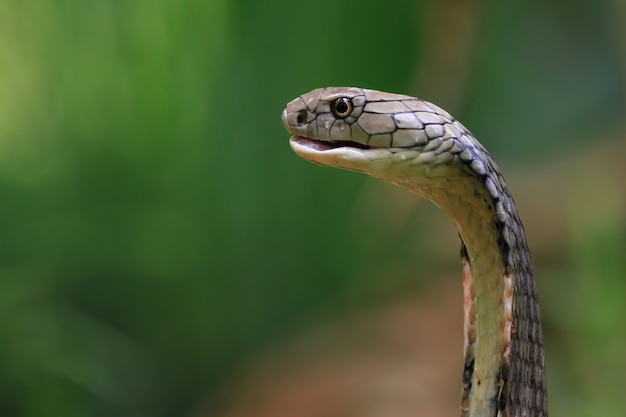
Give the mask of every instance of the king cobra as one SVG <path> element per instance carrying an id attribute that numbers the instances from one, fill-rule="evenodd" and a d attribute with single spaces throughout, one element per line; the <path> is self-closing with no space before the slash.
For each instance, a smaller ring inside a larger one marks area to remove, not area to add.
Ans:
<path id="1" fill-rule="evenodd" d="M 534 273 L 524 232 L 516 207 L 498 167 L 488 152 L 460 122 L 436 105 L 411 96 L 350 87 L 332 87 L 316 89 L 291 101 L 282 114 L 282 123 L 292 136 L 289 143 L 297 155 L 316 164 L 361 172 L 399 186 L 430 200 L 448 214 L 458 228 L 461 239 L 461 260 L 463 268 L 464 308 L 464 360 L 461 417 L 480 417 L 547 416 L 547 398 L 544 365 L 543 339 Z"/>

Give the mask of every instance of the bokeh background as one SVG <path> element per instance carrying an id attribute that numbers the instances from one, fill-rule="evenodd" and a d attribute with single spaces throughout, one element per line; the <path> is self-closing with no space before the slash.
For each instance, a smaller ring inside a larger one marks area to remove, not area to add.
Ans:
<path id="1" fill-rule="evenodd" d="M 172 0 L 2 0 L 0 12 L 0 416 L 361 416 L 458 415 L 461 370 L 461 302 L 458 239 L 450 222 L 430 204 L 358 174 L 319 168 L 294 156 L 279 117 L 287 101 L 320 85 L 354 85 L 410 94 L 438 103 L 463 121 L 492 152 L 508 179 L 526 225 L 534 257 L 544 315 L 551 414 L 573 416 L 623 416 L 626 367 L 626 123 L 626 8 L 622 1 L 570 0 L 528 1 L 398 0 L 351 2 L 316 1 Z"/>

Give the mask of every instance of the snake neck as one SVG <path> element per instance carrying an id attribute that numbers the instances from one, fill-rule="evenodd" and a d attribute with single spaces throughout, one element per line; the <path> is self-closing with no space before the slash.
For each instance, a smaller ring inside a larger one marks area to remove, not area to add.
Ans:
<path id="1" fill-rule="evenodd" d="M 408 175 L 385 171 L 370 174 L 405 188 L 430 200 L 445 211 L 457 226 L 463 243 L 461 253 L 463 263 L 465 356 L 465 365 L 463 374 L 462 417 L 547 416 L 547 403 L 544 367 L 543 340 L 534 274 L 523 228 L 516 208 L 497 167 L 489 161 L 485 166 L 487 174 L 477 175 L 469 165 L 459 167 L 458 160 L 452 163 L 413 168 L 421 172 Z"/>

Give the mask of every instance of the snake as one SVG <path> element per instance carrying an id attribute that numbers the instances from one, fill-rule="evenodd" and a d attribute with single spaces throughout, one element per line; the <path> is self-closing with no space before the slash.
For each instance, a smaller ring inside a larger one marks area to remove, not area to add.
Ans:
<path id="1" fill-rule="evenodd" d="M 464 325 L 463 367 L 460 411 L 461 417 L 539 417 L 548 415 L 543 335 L 536 283 L 529 249 L 518 211 L 500 170 L 487 150 L 463 124 L 435 104 L 412 96 L 354 87 L 330 87 L 315 89 L 290 101 L 282 113 L 282 123 L 291 135 L 290 146 L 297 155 L 315 164 L 359 172 L 396 185 L 427 199 L 447 213 L 457 227 L 461 240 Z"/>

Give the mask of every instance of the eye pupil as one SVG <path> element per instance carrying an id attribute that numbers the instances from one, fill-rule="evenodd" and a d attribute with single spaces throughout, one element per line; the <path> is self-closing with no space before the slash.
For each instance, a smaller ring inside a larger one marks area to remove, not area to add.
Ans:
<path id="1" fill-rule="evenodd" d="M 331 109 L 334 115 L 338 118 L 344 118 L 348 117 L 351 113 L 353 109 L 353 105 L 350 99 L 345 97 L 341 97 L 334 101 L 331 106 Z"/>

